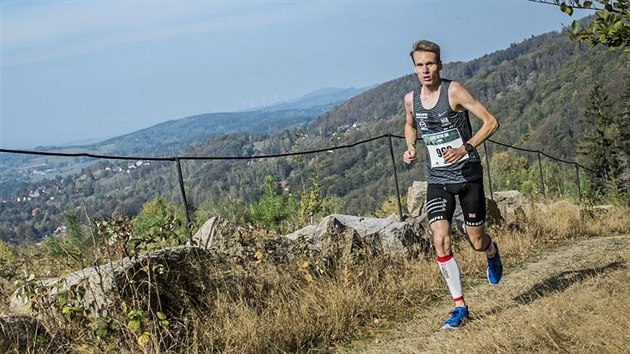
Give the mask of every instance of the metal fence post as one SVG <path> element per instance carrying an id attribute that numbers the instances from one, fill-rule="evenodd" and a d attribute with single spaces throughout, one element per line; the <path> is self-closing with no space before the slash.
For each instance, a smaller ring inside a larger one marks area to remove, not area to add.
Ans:
<path id="1" fill-rule="evenodd" d="M 490 168 L 490 163 L 488 151 L 486 142 L 483 143 L 484 147 L 485 157 L 486 162 L 486 166 L 488 177 L 490 193 L 491 200 L 494 200 L 493 192 L 493 188 L 491 175 Z"/>
<path id="2" fill-rule="evenodd" d="M 578 190 L 578 199 L 581 199 L 581 191 L 580 180 L 579 171 L 579 167 L 577 164 L 575 165 L 576 171 L 577 186 Z"/>
<path id="3" fill-rule="evenodd" d="M 543 173 L 542 165 L 541 160 L 540 152 L 537 153 L 539 167 L 541 186 L 541 190 L 544 197 L 546 195 L 545 191 L 545 187 Z"/>
<path id="4" fill-rule="evenodd" d="M 191 219 L 190 218 L 189 209 L 187 200 L 185 190 L 182 171 L 181 167 L 180 158 L 176 156 L 175 160 L 177 169 L 180 188 L 181 194 L 185 209 L 186 223 L 186 228 L 188 239 L 189 245 L 193 245 L 192 244 Z"/>
<path id="5" fill-rule="evenodd" d="M 394 154 L 391 134 L 388 134 L 389 141 L 389 145 L 390 153 L 392 161 L 394 175 L 396 187 L 397 202 L 398 206 L 399 218 L 400 221 L 403 221 L 403 217 L 399 187 L 399 183 L 397 174 L 396 165 Z"/>

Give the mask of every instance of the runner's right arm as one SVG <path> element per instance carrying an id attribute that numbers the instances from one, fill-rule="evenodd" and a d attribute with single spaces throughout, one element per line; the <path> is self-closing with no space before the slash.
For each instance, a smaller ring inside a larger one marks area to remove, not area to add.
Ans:
<path id="1" fill-rule="evenodd" d="M 406 121 L 405 125 L 404 130 L 405 139 L 407 144 L 407 149 L 403 155 L 403 159 L 404 163 L 409 164 L 413 163 L 416 158 L 416 150 L 417 128 L 416 123 L 413 112 L 413 92 L 410 92 L 405 95 L 404 99 L 404 103 L 406 114 Z"/>

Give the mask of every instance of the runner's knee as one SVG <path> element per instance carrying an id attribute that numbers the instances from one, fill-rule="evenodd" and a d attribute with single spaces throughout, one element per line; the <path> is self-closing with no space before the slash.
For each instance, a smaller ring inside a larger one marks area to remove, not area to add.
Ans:
<path id="1" fill-rule="evenodd" d="M 450 254 L 451 244 L 451 239 L 449 231 L 450 229 L 450 224 L 446 221 L 438 221 L 431 224 L 430 226 L 436 251 L 439 256 L 444 256 Z"/>
<path id="2" fill-rule="evenodd" d="M 472 240 L 471 241 L 472 246 L 474 250 L 480 252 L 485 250 L 485 245 L 483 241 L 483 237 L 482 239 Z"/>
<path id="3" fill-rule="evenodd" d="M 482 252 L 486 250 L 491 242 L 491 240 L 490 236 L 484 233 L 476 237 L 469 236 L 471 243 L 472 246 L 475 251 Z"/>

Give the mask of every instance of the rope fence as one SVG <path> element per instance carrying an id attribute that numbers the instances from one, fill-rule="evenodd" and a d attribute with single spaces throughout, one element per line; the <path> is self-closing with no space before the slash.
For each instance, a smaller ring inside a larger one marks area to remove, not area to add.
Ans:
<path id="1" fill-rule="evenodd" d="M 200 161 L 225 160 L 243 160 L 266 159 L 293 156 L 315 154 L 351 148 L 374 141 L 387 138 L 392 164 L 392 170 L 394 178 L 399 220 L 403 220 L 403 216 L 396 160 L 393 145 L 393 138 L 405 140 L 404 136 L 389 134 L 386 134 L 349 144 L 305 151 L 266 155 L 246 156 L 206 156 L 200 157 L 194 156 L 157 157 L 135 156 L 121 156 L 84 153 L 68 153 L 10 149 L 0 148 L 0 153 L 63 157 L 86 157 L 98 159 L 123 160 L 169 161 L 175 163 L 183 206 L 185 210 L 187 237 L 192 244 L 192 233 L 191 228 L 192 224 L 181 165 L 181 160 Z M 575 162 L 556 158 L 542 151 L 522 148 L 488 139 L 484 144 L 485 159 L 491 199 L 493 196 L 493 189 L 489 155 L 487 146 L 488 142 L 511 149 L 537 154 L 541 191 L 545 194 L 545 187 L 543 175 L 543 167 L 541 161 L 541 155 L 555 161 L 575 166 L 578 198 L 581 194 L 580 185 L 580 168 L 591 173 L 597 172 Z"/>

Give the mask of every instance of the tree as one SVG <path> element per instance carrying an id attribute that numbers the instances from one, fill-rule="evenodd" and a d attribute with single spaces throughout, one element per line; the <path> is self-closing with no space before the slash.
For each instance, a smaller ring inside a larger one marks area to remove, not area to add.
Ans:
<path id="1" fill-rule="evenodd" d="M 619 112 L 613 116 L 613 128 L 615 147 L 616 153 L 618 157 L 618 162 L 620 170 L 619 187 L 619 192 L 626 201 L 630 203 L 630 76 L 626 80 L 625 85 L 621 93 L 619 102 L 622 102 L 619 108 Z"/>
<path id="2" fill-rule="evenodd" d="M 271 176 L 266 176 L 264 180 L 264 187 L 265 193 L 257 203 L 250 205 L 249 212 L 251 219 L 256 223 L 260 224 L 277 231 L 281 229 L 282 223 L 294 215 L 297 208 L 297 203 L 293 197 L 289 195 L 283 195 L 277 188 L 275 179 Z"/>
<path id="3" fill-rule="evenodd" d="M 554 5 L 559 6 L 561 11 L 572 17 L 574 9 L 585 9 L 595 11 L 595 17 L 587 26 L 583 26 L 578 20 L 574 20 L 568 30 L 571 38 L 579 42 L 588 42 L 592 45 L 602 44 L 610 48 L 623 48 L 626 52 L 630 52 L 630 0 L 600 0 L 592 1 L 570 0 L 529 0 L 529 1 Z"/>
<path id="4" fill-rule="evenodd" d="M 303 222 L 308 223 L 313 223 L 316 215 L 322 211 L 323 207 L 323 199 L 321 196 L 321 187 L 317 173 L 313 172 L 310 177 L 311 185 L 310 189 L 302 193 L 301 198 L 299 204 L 299 215 Z"/>
<path id="5" fill-rule="evenodd" d="M 80 266 L 84 266 L 88 261 L 90 253 L 89 251 L 95 244 L 95 240 L 91 232 L 84 227 L 80 222 L 77 210 L 73 209 L 64 214 L 66 230 L 65 235 L 58 237 L 50 237 L 45 240 L 45 245 L 48 251 L 52 256 L 59 257 L 65 257 Z"/>
<path id="6" fill-rule="evenodd" d="M 626 164 L 630 163 L 630 94 L 630 77 L 627 77 L 625 85 L 623 91 L 620 97 L 620 102 L 622 102 L 620 113 L 616 115 L 617 119 L 617 123 L 619 126 L 619 136 L 620 148 L 625 157 Z"/>
<path id="7" fill-rule="evenodd" d="M 616 177 L 617 173 L 616 164 L 617 157 L 613 147 L 614 142 L 611 139 L 611 127 L 614 126 L 611 111 L 611 107 L 608 96 L 603 92 L 602 88 L 599 84 L 595 84 L 591 92 L 587 109 L 585 113 L 586 123 L 592 126 L 590 134 L 585 134 L 579 145 L 579 153 L 582 160 L 586 167 L 593 171 L 590 179 L 595 191 L 598 195 L 602 196 L 606 193 L 607 182 Z"/>

